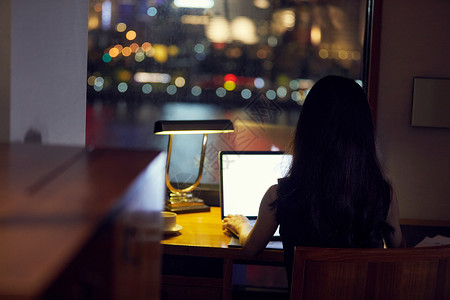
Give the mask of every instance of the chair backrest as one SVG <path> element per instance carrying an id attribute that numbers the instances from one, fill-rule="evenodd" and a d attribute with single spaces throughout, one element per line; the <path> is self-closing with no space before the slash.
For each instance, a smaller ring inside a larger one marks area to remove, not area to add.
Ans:
<path id="1" fill-rule="evenodd" d="M 322 299 L 355 299 L 359 300 L 378 299 L 393 299 L 397 300 L 404 299 L 435 299 L 450 300 L 450 246 L 440 246 L 440 247 L 384 249 L 346 249 L 326 248 L 296 247 L 295 252 L 291 288 L 291 300 Z"/>

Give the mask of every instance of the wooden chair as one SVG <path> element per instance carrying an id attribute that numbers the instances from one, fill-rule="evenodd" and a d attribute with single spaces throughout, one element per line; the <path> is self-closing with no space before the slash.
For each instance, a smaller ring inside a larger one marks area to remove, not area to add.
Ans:
<path id="1" fill-rule="evenodd" d="M 295 251 L 290 300 L 307 299 L 355 299 L 359 300 L 378 299 L 393 299 L 397 300 L 406 299 L 421 299 L 428 300 L 435 299 L 450 300 L 450 246 L 442 246 L 438 247 L 387 249 L 345 249 L 297 247 Z"/>

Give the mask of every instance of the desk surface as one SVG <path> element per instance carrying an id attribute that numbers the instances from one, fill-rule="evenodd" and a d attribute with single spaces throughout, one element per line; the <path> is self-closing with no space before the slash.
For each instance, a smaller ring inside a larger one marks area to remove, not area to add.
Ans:
<path id="1" fill-rule="evenodd" d="M 222 231 L 221 214 L 220 207 L 211 207 L 211 211 L 207 212 L 180 214 L 177 215 L 177 223 L 183 227 L 180 232 L 172 235 L 166 235 L 162 241 L 162 244 L 167 245 L 190 246 L 204 247 L 221 248 L 228 248 L 228 244 L 230 240 L 229 236 L 225 235 Z"/>
<path id="2" fill-rule="evenodd" d="M 283 250 L 266 250 L 254 259 L 251 259 L 245 256 L 240 248 L 229 248 L 228 244 L 231 238 L 222 232 L 221 214 L 220 207 L 211 207 L 211 212 L 206 212 L 182 214 L 177 215 L 177 223 L 183 227 L 180 232 L 173 235 L 166 235 L 161 242 L 164 254 L 201 256 L 208 257 L 218 257 L 252 261 L 256 260 L 259 262 L 269 261 L 268 262 L 283 263 Z"/>
<path id="3" fill-rule="evenodd" d="M 177 234 L 165 236 L 162 241 L 163 248 L 163 252 L 167 254 L 187 253 L 210 256 L 221 256 L 242 257 L 241 249 L 237 248 L 227 248 L 230 238 L 222 232 L 221 215 L 220 207 L 211 207 L 211 211 L 207 212 L 184 214 L 177 215 L 177 223 L 184 228 Z M 446 236 L 450 236 L 450 224 L 447 222 L 429 222 L 423 225 L 423 222 L 415 220 L 401 220 L 402 227 L 404 235 L 408 243 L 408 247 L 412 247 L 427 236 L 432 236 L 439 234 Z M 263 258 L 269 254 L 272 259 L 279 261 L 282 256 L 279 250 L 266 250 L 261 257 Z"/>

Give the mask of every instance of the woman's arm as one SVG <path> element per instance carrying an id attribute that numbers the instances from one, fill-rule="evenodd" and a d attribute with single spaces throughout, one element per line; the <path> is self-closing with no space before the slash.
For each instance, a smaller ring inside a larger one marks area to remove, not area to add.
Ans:
<path id="1" fill-rule="evenodd" d="M 246 252 L 249 256 L 253 257 L 265 249 L 266 246 L 277 229 L 278 224 L 276 220 L 276 209 L 272 209 L 271 204 L 277 199 L 277 185 L 272 185 L 266 192 L 262 199 L 259 209 L 258 217 L 256 222 L 252 229 L 247 218 L 241 215 L 235 215 L 227 216 L 223 221 L 223 231 L 230 231 L 238 236 L 244 252 Z"/>
<path id="2" fill-rule="evenodd" d="M 383 238 L 385 238 L 386 246 L 389 248 L 393 248 L 406 247 L 406 242 L 402 234 L 401 228 L 399 222 L 399 207 L 397 198 L 394 193 L 393 193 L 387 218 L 387 223 L 391 225 L 394 229 L 394 231 Z"/>

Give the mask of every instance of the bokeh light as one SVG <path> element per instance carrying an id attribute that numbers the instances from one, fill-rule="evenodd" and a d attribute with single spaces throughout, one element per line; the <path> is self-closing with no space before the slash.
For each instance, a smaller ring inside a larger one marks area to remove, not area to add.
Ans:
<path id="1" fill-rule="evenodd" d="M 173 85 L 170 85 L 166 88 L 166 92 L 170 95 L 174 95 L 177 91 L 177 87 Z"/>
<path id="2" fill-rule="evenodd" d="M 278 86 L 276 93 L 279 96 L 277 97 L 284 98 L 287 94 L 287 90 L 284 86 L 280 86 L 279 88 Z"/>
<path id="3" fill-rule="evenodd" d="M 126 70 L 122 70 L 118 72 L 117 73 L 117 79 L 120 81 L 127 82 L 131 80 L 132 78 L 132 73 L 130 71 Z"/>
<path id="4" fill-rule="evenodd" d="M 116 31 L 120 32 L 124 32 L 126 30 L 127 26 L 125 23 L 118 23 L 116 26 Z"/>
<path id="5" fill-rule="evenodd" d="M 171 56 L 175 56 L 177 55 L 179 51 L 177 46 L 175 45 L 170 45 L 167 49 L 168 54 Z"/>
<path id="6" fill-rule="evenodd" d="M 206 27 L 206 35 L 210 41 L 214 42 L 215 43 L 225 43 L 230 41 L 231 39 L 231 32 L 229 23 L 227 19 L 223 17 L 218 17 L 216 16 L 211 18 L 207 26 Z"/>
<path id="7" fill-rule="evenodd" d="M 204 45 L 202 44 L 196 44 L 194 47 L 194 51 L 197 53 L 203 53 L 205 49 Z"/>
<path id="8" fill-rule="evenodd" d="M 124 82 L 121 82 L 119 83 L 117 88 L 119 92 L 124 93 L 126 92 L 128 88 L 128 84 Z"/>
<path id="9" fill-rule="evenodd" d="M 231 26 L 231 31 L 233 39 L 241 42 L 248 45 L 255 44 L 259 41 L 255 23 L 251 19 L 247 17 L 240 16 L 232 20 Z"/>
<path id="10" fill-rule="evenodd" d="M 274 100 L 276 97 L 276 92 L 273 90 L 270 90 L 266 91 L 266 97 L 270 100 Z"/>
<path id="11" fill-rule="evenodd" d="M 225 88 L 221 87 L 220 87 L 216 89 L 216 95 L 221 98 L 225 96 L 226 95 L 226 91 Z"/>
<path id="12" fill-rule="evenodd" d="M 224 83 L 224 87 L 227 91 L 231 91 L 235 89 L 236 87 L 236 83 L 233 81 L 227 81 Z"/>
<path id="13" fill-rule="evenodd" d="M 262 9 L 268 9 L 270 7 L 270 3 L 269 0 L 253 0 L 253 3 L 255 7 Z"/>
<path id="14" fill-rule="evenodd" d="M 137 35 L 135 31 L 131 30 L 126 33 L 126 37 L 129 41 L 130 39 L 130 41 L 135 39 Z"/>
<path id="15" fill-rule="evenodd" d="M 87 81 L 88 85 L 93 86 L 94 86 L 95 82 L 96 76 L 92 75 L 90 76 L 89 76 Z"/>
<path id="16" fill-rule="evenodd" d="M 186 82 L 185 78 L 181 77 L 177 77 L 174 82 L 176 86 L 180 88 L 184 86 Z"/>
<path id="17" fill-rule="evenodd" d="M 96 3 L 94 6 L 94 11 L 98 13 L 102 11 L 102 3 Z"/>
<path id="18" fill-rule="evenodd" d="M 135 55 L 135 61 L 138 62 L 142 62 L 146 57 L 144 52 L 142 51 L 137 51 Z"/>
<path id="19" fill-rule="evenodd" d="M 168 57 L 168 51 L 167 46 L 160 44 L 155 44 L 153 47 L 154 51 L 153 56 L 154 59 L 160 63 L 164 63 L 167 61 Z"/>
<path id="20" fill-rule="evenodd" d="M 120 53 L 119 49 L 118 49 L 115 47 L 114 47 L 109 50 L 109 54 L 112 58 L 117 57 Z"/>
<path id="21" fill-rule="evenodd" d="M 192 95 L 195 96 L 200 96 L 201 92 L 202 94 L 202 89 L 198 86 L 193 86 L 191 90 Z"/>
<path id="22" fill-rule="evenodd" d="M 291 99 L 296 102 L 300 105 L 304 105 L 303 104 L 306 98 L 307 92 L 303 90 L 299 90 L 301 91 L 295 91 L 291 93 Z"/>
<path id="23" fill-rule="evenodd" d="M 94 86 L 98 86 L 99 87 L 104 85 L 104 78 L 102 77 L 96 77 L 94 80 Z"/>
<path id="24" fill-rule="evenodd" d="M 241 97 L 245 99 L 250 99 L 252 95 L 252 92 L 248 89 L 243 89 L 241 92 Z"/>
<path id="25" fill-rule="evenodd" d="M 138 44 L 137 43 L 133 43 L 129 46 L 133 53 L 134 53 L 140 48 Z"/>
<path id="26" fill-rule="evenodd" d="M 298 91 L 293 91 L 291 94 L 291 99 L 294 101 L 299 101 L 301 96 L 300 92 Z"/>
<path id="27" fill-rule="evenodd" d="M 269 36 L 267 40 L 267 42 L 270 47 L 273 47 L 277 46 L 278 42 L 277 38 L 274 36 Z"/>
<path id="28" fill-rule="evenodd" d="M 228 81 L 236 82 L 237 80 L 237 79 L 236 75 L 232 74 L 227 74 L 224 76 L 224 80 L 225 82 Z"/>
<path id="29" fill-rule="evenodd" d="M 141 47 L 144 51 L 148 51 L 151 47 L 151 43 L 147 42 L 144 42 L 141 46 Z"/>
<path id="30" fill-rule="evenodd" d="M 339 59 L 344 60 L 348 59 L 348 55 L 347 51 L 343 50 L 340 50 L 338 53 L 338 55 Z"/>
<path id="31" fill-rule="evenodd" d="M 315 46 L 317 46 L 320 44 L 321 40 L 321 30 L 319 26 L 317 25 L 312 25 L 311 29 L 310 34 L 311 43 Z"/>
<path id="32" fill-rule="evenodd" d="M 299 84 L 298 80 L 291 80 L 289 83 L 289 87 L 293 90 L 297 90 L 299 88 Z"/>
<path id="33" fill-rule="evenodd" d="M 267 58 L 267 51 L 264 49 L 259 49 L 256 54 L 259 59 L 263 59 Z"/>
<path id="34" fill-rule="evenodd" d="M 88 23 L 88 30 L 94 30 L 98 28 L 100 23 L 99 17 L 97 16 L 89 16 Z"/>
<path id="35" fill-rule="evenodd" d="M 150 94 L 152 92 L 152 88 L 153 89 L 151 84 L 147 83 L 143 85 L 142 88 L 142 92 L 145 94 Z"/>
<path id="36" fill-rule="evenodd" d="M 265 83 L 263 79 L 259 77 L 255 79 L 254 82 L 255 87 L 259 89 L 263 88 L 265 85 Z"/>
<path id="37" fill-rule="evenodd" d="M 153 7 L 149 7 L 147 11 L 147 15 L 152 17 L 156 15 L 157 13 L 157 8 Z"/>
<path id="38" fill-rule="evenodd" d="M 329 54 L 327 50 L 325 49 L 320 49 L 318 53 L 318 54 L 320 58 L 325 59 L 329 57 Z"/>
<path id="39" fill-rule="evenodd" d="M 102 59 L 105 63 L 109 63 L 112 59 L 112 58 L 109 53 L 105 53 L 104 55 L 103 53 Z"/>
<path id="40" fill-rule="evenodd" d="M 126 57 L 130 56 L 132 52 L 132 51 L 130 47 L 124 47 L 122 50 L 122 55 Z"/>

